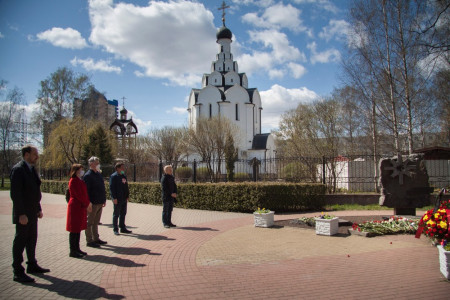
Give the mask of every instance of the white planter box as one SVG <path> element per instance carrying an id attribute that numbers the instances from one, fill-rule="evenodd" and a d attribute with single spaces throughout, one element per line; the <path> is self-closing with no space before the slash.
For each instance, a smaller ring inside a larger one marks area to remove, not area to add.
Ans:
<path id="1" fill-rule="evenodd" d="M 274 224 L 274 211 L 270 211 L 269 213 L 258 213 L 254 212 L 254 226 L 257 227 L 272 227 Z"/>
<path id="2" fill-rule="evenodd" d="M 443 247 L 444 246 L 438 245 L 437 247 L 439 252 L 440 270 L 442 274 L 443 274 L 445 278 L 450 279 L 450 251 L 445 251 Z"/>
<path id="3" fill-rule="evenodd" d="M 334 235 L 338 233 L 339 225 L 339 218 L 337 217 L 332 218 L 334 219 L 327 219 L 315 218 L 316 226 L 315 225 L 316 230 L 316 234 L 321 235 Z"/>

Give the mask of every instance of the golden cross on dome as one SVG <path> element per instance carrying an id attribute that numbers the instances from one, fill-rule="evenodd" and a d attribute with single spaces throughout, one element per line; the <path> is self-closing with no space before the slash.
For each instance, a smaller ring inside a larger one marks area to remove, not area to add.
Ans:
<path id="1" fill-rule="evenodd" d="M 223 26 L 225 26 L 225 10 L 226 8 L 230 8 L 230 6 L 227 6 L 225 2 L 226 1 L 223 1 L 222 5 L 219 9 L 218 7 L 218 10 L 222 10 L 222 18 Z"/>
<path id="2" fill-rule="evenodd" d="M 124 108 L 124 102 L 126 98 L 124 97 L 122 97 L 123 105 Z"/>

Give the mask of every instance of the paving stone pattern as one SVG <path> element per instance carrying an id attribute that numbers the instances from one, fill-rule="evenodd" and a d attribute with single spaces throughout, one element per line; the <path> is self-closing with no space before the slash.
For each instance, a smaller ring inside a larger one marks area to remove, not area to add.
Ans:
<path id="1" fill-rule="evenodd" d="M 42 202 L 44 218 L 39 221 L 39 235 L 37 249 L 37 258 L 40 265 L 51 269 L 50 273 L 31 276 L 36 279 L 36 283 L 26 285 L 12 281 L 11 248 L 15 228 L 11 222 L 11 210 L 12 204 L 7 191 L 0 191 L 0 227 L 1 231 L 0 258 L 0 299 L 249 299 L 393 299 L 448 299 L 450 284 L 440 273 L 437 248 L 431 246 L 427 238 L 416 239 L 411 235 L 398 235 L 369 238 L 354 236 L 316 236 L 314 230 L 287 227 L 263 228 L 253 228 L 253 216 L 249 214 L 174 209 L 173 222 L 179 226 L 173 229 L 165 229 L 161 223 L 161 206 L 129 203 L 127 224 L 134 233 L 115 236 L 112 230 L 112 202 L 108 201 L 103 213 L 100 238 L 109 242 L 98 250 L 86 247 L 82 234 L 81 248 L 89 254 L 83 259 L 69 258 L 68 234 L 65 230 L 66 203 L 63 195 L 44 194 Z M 383 215 L 387 211 L 345 211 L 334 213 L 341 216 L 360 215 Z M 320 213 L 302 214 L 275 214 L 275 220 L 293 219 L 302 216 L 314 216 Z"/>

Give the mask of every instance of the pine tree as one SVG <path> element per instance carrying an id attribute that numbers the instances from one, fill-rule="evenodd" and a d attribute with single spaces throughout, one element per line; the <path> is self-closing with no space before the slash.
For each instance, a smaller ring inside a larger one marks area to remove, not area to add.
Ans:
<path id="1" fill-rule="evenodd" d="M 103 127 L 102 125 L 98 124 L 89 131 L 88 136 L 88 141 L 83 147 L 83 155 L 82 160 L 87 161 L 90 157 L 95 156 L 99 158 L 102 164 L 108 164 L 112 163 L 113 159 L 112 149 L 108 133 Z"/>

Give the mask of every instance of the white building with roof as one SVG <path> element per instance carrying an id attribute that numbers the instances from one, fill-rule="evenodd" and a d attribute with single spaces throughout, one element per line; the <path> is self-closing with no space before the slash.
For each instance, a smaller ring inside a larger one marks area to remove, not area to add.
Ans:
<path id="1" fill-rule="evenodd" d="M 202 87 L 199 89 L 192 89 L 189 97 L 188 108 L 189 117 L 188 118 L 189 126 L 195 128 L 196 123 L 199 118 L 210 118 L 214 116 L 226 117 L 239 128 L 239 133 L 234 137 L 239 159 L 251 159 L 256 158 L 260 160 L 265 159 L 274 158 L 276 153 L 274 139 L 273 135 L 269 133 L 261 133 L 261 124 L 262 108 L 261 99 L 258 88 L 248 88 L 248 79 L 245 73 L 239 73 L 237 62 L 233 60 L 233 54 L 231 53 L 232 33 L 225 25 L 223 18 L 223 25 L 216 34 L 219 51 L 211 65 L 211 73 L 204 74 L 202 80 Z"/>

